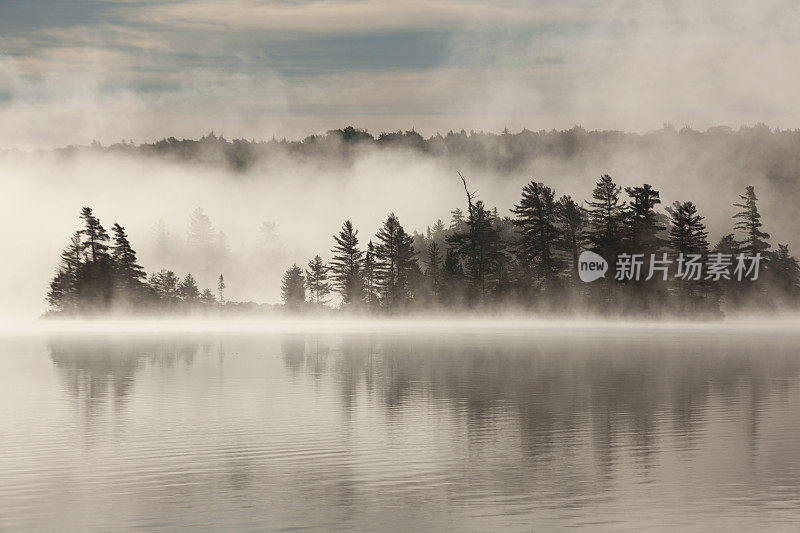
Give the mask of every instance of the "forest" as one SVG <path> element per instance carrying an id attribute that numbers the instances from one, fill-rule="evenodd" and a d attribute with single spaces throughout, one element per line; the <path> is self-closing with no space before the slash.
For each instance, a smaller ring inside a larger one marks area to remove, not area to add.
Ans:
<path id="1" fill-rule="evenodd" d="M 534 180 L 524 187 L 518 202 L 502 215 L 496 207 L 488 208 L 469 188 L 467 180 L 459 173 L 467 203 L 450 211 L 447 224 L 439 218 L 423 232 L 408 232 L 392 212 L 372 237 L 362 238 L 349 219 L 332 236 L 329 262 L 317 254 L 305 265 L 291 264 L 280 281 L 283 305 L 271 306 L 226 300 L 224 271 L 220 273 L 215 287 L 201 289 L 190 272 L 182 276 L 164 268 L 148 275 L 140 264 L 124 227 L 113 223 L 111 237 L 89 206 L 80 211 L 83 228 L 72 234 L 48 289 L 49 316 L 78 316 L 114 313 L 205 313 L 269 311 L 289 313 L 440 313 L 513 311 L 541 315 L 593 314 L 643 317 L 685 315 L 713 319 L 736 313 L 762 313 L 796 309 L 800 301 L 800 266 L 785 244 L 772 245 L 763 223 L 754 186 L 748 186 L 730 200 L 738 210 L 730 224 L 731 231 L 712 246 L 703 218 L 692 201 L 675 201 L 661 209 L 660 193 L 649 184 L 622 189 L 608 174 L 600 176 L 588 201 L 578 201 Z M 651 271 L 657 255 L 734 261 L 736 257 L 760 257 L 760 272 L 743 280 L 728 270 L 723 276 L 653 276 L 648 279 L 618 279 L 612 274 L 587 284 L 579 276 L 579 255 L 589 249 L 607 260 L 612 269 L 623 259 L 637 253 L 644 257 L 643 269 Z"/>
<path id="2" fill-rule="evenodd" d="M 275 161 L 288 162 L 293 164 L 310 162 L 326 166 L 348 167 L 363 153 L 370 150 L 401 150 L 424 158 L 442 160 L 447 168 L 459 168 L 470 171 L 485 171 L 510 176 L 530 171 L 536 161 L 545 158 L 562 161 L 609 162 L 614 154 L 639 154 L 646 160 L 684 156 L 710 158 L 718 169 L 728 169 L 728 162 L 747 175 L 763 174 L 769 180 L 785 186 L 796 177 L 796 169 L 800 167 L 800 130 L 774 130 L 763 124 L 734 129 L 720 126 L 701 131 L 686 127 L 679 130 L 668 124 L 662 128 L 641 134 L 618 131 L 587 130 L 579 126 L 563 130 L 522 130 L 517 132 L 451 131 L 426 137 L 414 130 L 379 133 L 375 135 L 365 130 L 350 126 L 294 140 L 273 138 L 269 140 L 227 139 L 223 135 L 211 132 L 198 139 L 165 138 L 155 142 L 138 144 L 127 140 L 105 146 L 95 140 L 90 146 L 68 146 L 56 152 L 65 157 L 87 151 L 164 158 L 199 164 L 219 165 L 241 172 Z"/>

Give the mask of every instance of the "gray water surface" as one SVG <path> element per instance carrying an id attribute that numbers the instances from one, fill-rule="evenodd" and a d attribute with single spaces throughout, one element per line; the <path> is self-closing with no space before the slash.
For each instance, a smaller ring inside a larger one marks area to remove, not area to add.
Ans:
<path id="1" fill-rule="evenodd" d="M 579 526 L 589 529 L 794 530 L 800 519 L 800 335 L 753 332 L 673 331 L 556 332 L 395 335 L 274 334 L 30 336 L 0 338 L 0 530 L 168 530 L 186 526 L 209 530 L 322 530 L 527 531 Z"/>

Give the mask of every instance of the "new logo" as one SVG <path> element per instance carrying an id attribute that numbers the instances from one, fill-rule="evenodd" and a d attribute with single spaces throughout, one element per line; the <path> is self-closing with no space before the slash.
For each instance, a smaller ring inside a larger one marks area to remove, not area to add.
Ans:
<path id="1" fill-rule="evenodd" d="M 584 282 L 591 282 L 603 277 L 608 270 L 608 263 L 602 256 L 590 251 L 584 251 L 579 255 L 578 266 L 579 278 Z"/>

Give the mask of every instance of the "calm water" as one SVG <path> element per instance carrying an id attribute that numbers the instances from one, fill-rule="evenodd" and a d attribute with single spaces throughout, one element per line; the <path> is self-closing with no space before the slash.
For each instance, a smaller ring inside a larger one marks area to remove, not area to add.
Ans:
<path id="1" fill-rule="evenodd" d="M 592 529 L 796 529 L 800 515 L 800 334 L 639 330 L 633 333 L 556 332 L 395 335 L 109 335 L 0 338 L 0 530 L 69 530 L 170 529 L 186 526 L 211 530 L 407 530 L 444 531 L 551 530 L 575 525 Z"/>

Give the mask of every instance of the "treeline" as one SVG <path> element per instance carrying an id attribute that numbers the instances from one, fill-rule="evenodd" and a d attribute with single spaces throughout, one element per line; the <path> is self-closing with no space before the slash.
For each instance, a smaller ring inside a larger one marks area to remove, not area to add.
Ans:
<path id="1" fill-rule="evenodd" d="M 796 178 L 800 162 L 800 130 L 773 130 L 762 124 L 735 130 L 725 127 L 716 127 L 701 131 L 685 128 L 678 130 L 670 126 L 641 135 L 617 131 L 589 131 L 577 126 L 567 130 L 523 130 L 516 132 L 451 131 L 426 137 L 413 130 L 380 133 L 375 135 L 365 130 L 349 126 L 296 140 L 278 139 L 267 140 L 228 139 L 212 132 L 199 139 L 178 139 L 171 137 L 155 142 L 136 145 L 130 140 L 102 147 L 97 141 L 90 147 L 70 147 L 60 150 L 65 154 L 87 149 L 171 158 L 186 161 L 227 166 L 240 172 L 269 161 L 317 162 L 326 166 L 350 164 L 360 152 L 373 149 L 397 149 L 432 158 L 444 160 L 447 166 L 510 175 L 532 171 L 537 160 L 546 159 L 563 161 L 578 160 L 588 163 L 609 162 L 611 154 L 638 154 L 645 159 L 659 161 L 670 154 L 675 158 L 703 154 L 707 158 L 715 154 L 719 163 L 730 163 L 747 175 L 762 174 L 779 184 Z"/>
<path id="2" fill-rule="evenodd" d="M 182 279 L 172 271 L 163 269 L 148 276 L 141 265 L 137 264 L 137 255 L 131 245 L 124 227 L 117 223 L 112 226 L 113 238 L 109 235 L 90 207 L 84 207 L 79 215 L 85 226 L 74 233 L 61 255 L 61 260 L 47 294 L 47 300 L 53 311 L 63 314 L 89 314 L 110 312 L 153 311 L 210 311 L 226 304 L 224 296 L 225 282 L 221 273 L 219 277 L 216 295 L 207 288 L 201 291 L 191 273 L 187 273 Z"/>
<path id="3" fill-rule="evenodd" d="M 566 195 L 558 197 L 554 189 L 533 180 L 524 187 L 519 201 L 505 217 L 476 198 L 462 176 L 467 209 L 454 208 L 447 224 L 438 219 L 425 233 L 407 232 L 395 214 L 390 214 L 374 236 L 365 243 L 349 219 L 333 237 L 330 261 L 317 254 L 304 269 L 294 263 L 280 281 L 285 311 L 304 312 L 330 309 L 332 292 L 339 295 L 341 310 L 368 313 L 514 309 L 543 313 L 594 313 L 649 315 L 688 313 L 713 317 L 736 310 L 751 312 L 797 307 L 800 302 L 800 267 L 786 245 L 771 246 L 769 234 L 764 231 L 754 186 L 747 187 L 734 204 L 738 208 L 730 232 L 711 247 L 703 217 L 691 201 L 677 201 L 659 212 L 660 193 L 649 184 L 623 189 L 605 174 L 596 183 L 590 199 L 582 203 Z M 225 281 L 220 273 L 216 295 L 208 289 L 201 291 L 191 273 L 181 278 L 167 269 L 146 276 L 122 226 L 114 224 L 111 238 L 88 206 L 81 211 L 84 228 L 72 235 L 46 297 L 54 312 L 69 314 L 101 313 L 111 310 L 134 311 L 198 311 L 257 308 L 256 304 L 227 302 L 224 297 Z M 702 276 L 679 279 L 674 276 L 645 278 L 652 257 L 663 254 L 701 258 L 726 257 L 733 263 L 737 256 L 761 257 L 757 279 L 738 279 L 733 274 L 712 279 Z M 610 271 L 605 277 L 589 284 L 579 280 L 579 255 L 588 249 L 608 260 Z M 643 255 L 642 279 L 614 279 L 616 261 L 627 254 Z M 190 236 L 201 242 L 218 242 L 208 237 L 210 223 L 200 209 L 193 214 Z"/>
<path id="4" fill-rule="evenodd" d="M 514 308 L 549 313 L 589 312 L 646 315 L 685 313 L 719 316 L 723 310 L 759 311 L 797 306 L 800 301 L 800 268 L 785 244 L 773 251 L 762 225 L 754 187 L 747 187 L 738 202 L 732 231 L 710 247 L 704 219 L 692 202 L 675 202 L 662 213 L 655 209 L 661 202 L 659 192 L 647 184 L 623 189 L 605 174 L 596 184 L 589 202 L 577 202 L 569 196 L 557 197 L 553 189 L 534 180 L 524 187 L 519 203 L 510 210 L 511 216 L 500 216 L 496 208 L 489 210 L 464 184 L 468 210 L 454 209 L 447 226 L 439 219 L 423 234 L 408 234 L 395 214 L 390 214 L 376 234 L 364 245 L 349 219 L 334 237 L 331 261 L 326 264 L 317 254 L 305 270 L 294 263 L 281 280 L 284 305 L 293 310 L 320 308 L 333 290 L 340 295 L 343 308 L 388 312 L 415 310 L 500 309 Z M 622 254 L 641 254 L 646 258 L 642 269 L 646 275 L 651 255 L 664 253 L 708 259 L 714 253 L 735 262 L 737 256 L 762 257 L 758 279 L 737 279 L 733 274 L 709 281 L 704 275 L 696 279 L 614 279 L 614 266 Z M 584 250 L 594 251 L 609 261 L 611 274 L 593 283 L 579 281 L 578 256 Z"/>

